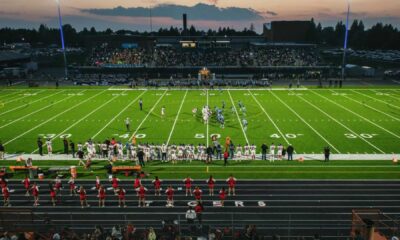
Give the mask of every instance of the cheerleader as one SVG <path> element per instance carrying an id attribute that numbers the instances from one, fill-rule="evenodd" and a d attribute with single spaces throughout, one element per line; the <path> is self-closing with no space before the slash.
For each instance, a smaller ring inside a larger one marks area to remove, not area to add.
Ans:
<path id="1" fill-rule="evenodd" d="M 49 186 L 49 190 L 51 201 L 53 206 L 56 206 L 56 189 L 54 185 L 53 187 L 53 185 L 50 181 Z"/>
<path id="2" fill-rule="evenodd" d="M 196 186 L 194 191 L 193 192 L 193 193 L 195 197 L 196 201 L 200 202 L 201 200 L 202 194 L 202 190 L 197 186 Z"/>
<path id="3" fill-rule="evenodd" d="M 112 187 L 114 190 L 115 194 L 117 194 L 117 191 L 119 187 L 119 181 L 120 181 L 117 177 L 113 175 L 113 176 L 110 180 L 111 183 L 112 181 Z"/>
<path id="4" fill-rule="evenodd" d="M 139 197 L 138 200 L 138 207 L 142 207 L 141 206 L 145 207 L 145 193 L 149 190 L 142 185 L 141 185 L 137 188 L 136 189 L 137 193 Z"/>
<path id="5" fill-rule="evenodd" d="M 39 205 L 39 187 L 35 184 L 37 183 L 33 183 L 33 184 L 30 190 L 31 190 L 32 195 L 34 198 L 34 202 L 33 206 L 35 206 L 35 207 Z"/>
<path id="6" fill-rule="evenodd" d="M 3 196 L 4 206 L 10 207 L 11 206 L 9 196 L 10 198 L 10 191 L 8 187 L 7 186 L 3 186 L 5 187 L 2 187 L 2 192 Z"/>
<path id="7" fill-rule="evenodd" d="M 118 198 L 119 206 L 120 208 L 123 203 L 123 207 L 125 208 L 127 207 L 126 202 L 126 196 L 125 198 L 126 193 L 125 189 L 124 189 L 121 187 L 120 187 L 116 190 L 118 194 Z"/>
<path id="8" fill-rule="evenodd" d="M 68 181 L 70 192 L 70 196 L 74 195 L 75 196 L 77 195 L 75 182 L 73 177 L 70 177 L 69 181 Z"/>
<path id="9" fill-rule="evenodd" d="M 166 192 L 167 198 L 167 205 L 165 206 L 169 207 L 173 207 L 174 206 L 174 202 L 173 198 L 174 194 L 174 190 L 171 185 L 167 188 Z"/>
<path id="10" fill-rule="evenodd" d="M 223 208 L 224 204 L 224 201 L 226 197 L 226 192 L 224 187 L 222 187 L 222 188 L 219 192 L 219 196 L 221 205 Z"/>
<path id="11" fill-rule="evenodd" d="M 26 176 L 24 180 L 22 182 L 26 191 L 25 196 L 29 196 L 30 195 L 29 191 L 30 193 L 30 179 Z"/>
<path id="12" fill-rule="evenodd" d="M 106 191 L 102 185 L 100 185 L 98 192 L 97 198 L 98 196 L 99 200 L 99 207 L 103 207 L 103 208 L 105 207 L 105 203 Z"/>
<path id="13" fill-rule="evenodd" d="M 235 190 L 236 180 L 237 182 L 236 178 L 233 177 L 233 175 L 229 175 L 231 176 L 225 181 L 228 183 L 228 195 L 230 196 L 232 192 L 233 196 L 235 196 Z"/>
<path id="14" fill-rule="evenodd" d="M 54 181 L 54 187 L 56 191 L 56 193 L 60 196 L 62 196 L 61 191 L 62 187 L 62 183 L 61 179 L 57 176 L 55 180 Z"/>
<path id="15" fill-rule="evenodd" d="M 154 186 L 155 192 L 155 196 L 161 196 L 160 189 L 161 191 L 161 184 L 162 180 L 159 179 L 157 175 L 154 180 L 152 182 Z"/>
<path id="16" fill-rule="evenodd" d="M 192 187 L 193 178 L 192 180 L 189 176 L 182 181 L 185 183 L 186 195 L 187 197 L 190 192 L 190 196 L 192 196 L 191 185 Z"/>
<path id="17" fill-rule="evenodd" d="M 95 186 L 93 190 L 99 190 L 99 189 L 101 185 L 101 181 L 99 176 L 96 176 L 95 185 Z"/>
<path id="18" fill-rule="evenodd" d="M 79 195 L 81 206 L 83 209 L 86 205 L 86 207 L 90 207 L 90 206 L 87 202 L 86 190 L 85 190 L 83 186 L 81 186 L 79 190 Z"/>
<path id="19" fill-rule="evenodd" d="M 140 177 L 138 176 L 137 176 L 134 182 L 133 188 L 135 189 L 139 188 L 142 184 L 141 183 Z M 137 191 L 137 195 L 138 197 L 138 193 Z"/>
<path id="20" fill-rule="evenodd" d="M 215 180 L 212 176 L 211 174 L 208 180 L 206 180 L 207 185 L 208 183 L 209 192 L 209 196 L 214 196 L 214 186 L 216 181 Z"/>

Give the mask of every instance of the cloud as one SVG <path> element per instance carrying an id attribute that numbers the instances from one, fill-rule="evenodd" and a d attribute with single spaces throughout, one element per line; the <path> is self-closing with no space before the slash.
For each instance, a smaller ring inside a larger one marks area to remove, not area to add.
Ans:
<path id="1" fill-rule="evenodd" d="M 264 19 L 264 17 L 256 11 L 250 8 L 229 7 L 225 8 L 220 8 L 213 5 L 199 3 L 193 6 L 187 6 L 171 4 L 163 4 L 157 5 L 152 8 L 152 16 L 157 17 L 167 17 L 173 19 L 181 19 L 183 13 L 187 14 L 189 20 L 202 20 L 225 21 L 259 21 Z M 100 16 L 118 16 L 141 17 L 149 17 L 149 9 L 147 8 L 139 7 L 127 8 L 119 6 L 119 7 L 107 9 L 83 9 L 80 11 Z"/>
<path id="2" fill-rule="evenodd" d="M 273 16 L 277 16 L 278 14 L 276 12 L 270 11 L 266 11 L 266 14 Z"/>

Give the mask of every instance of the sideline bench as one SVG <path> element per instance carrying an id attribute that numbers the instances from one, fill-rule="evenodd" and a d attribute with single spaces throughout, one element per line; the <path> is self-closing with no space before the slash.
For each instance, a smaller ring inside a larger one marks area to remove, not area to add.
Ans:
<path id="1" fill-rule="evenodd" d="M 141 170 L 141 166 L 139 165 L 135 166 L 118 166 L 112 167 L 112 171 L 113 173 L 117 173 L 121 171 L 125 171 L 125 173 L 129 174 L 131 172 L 140 172 Z"/>
<path id="2" fill-rule="evenodd" d="M 38 167 L 36 166 L 27 167 L 25 166 L 9 166 L 9 167 L 12 172 L 26 170 L 32 169 L 33 170 L 38 170 Z"/>

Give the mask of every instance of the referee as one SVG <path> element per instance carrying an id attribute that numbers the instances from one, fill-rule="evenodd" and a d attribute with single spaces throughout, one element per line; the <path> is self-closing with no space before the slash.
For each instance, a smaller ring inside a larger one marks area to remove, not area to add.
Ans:
<path id="1" fill-rule="evenodd" d="M 126 118 L 125 121 L 126 128 L 129 133 L 130 131 L 130 119 L 128 118 Z"/>

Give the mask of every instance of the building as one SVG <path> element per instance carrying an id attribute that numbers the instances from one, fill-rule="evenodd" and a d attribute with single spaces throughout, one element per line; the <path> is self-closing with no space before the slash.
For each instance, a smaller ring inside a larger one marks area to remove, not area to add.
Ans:
<path id="1" fill-rule="evenodd" d="M 264 24 L 263 29 L 263 35 L 267 41 L 274 42 L 280 42 L 301 43 L 307 43 L 309 38 L 308 38 L 311 28 L 311 21 L 271 21 L 273 22 Z"/>

